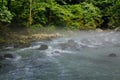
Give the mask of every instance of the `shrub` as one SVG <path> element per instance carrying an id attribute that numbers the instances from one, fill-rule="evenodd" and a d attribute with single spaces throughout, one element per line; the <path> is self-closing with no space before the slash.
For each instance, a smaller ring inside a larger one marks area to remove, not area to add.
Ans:
<path id="1" fill-rule="evenodd" d="M 13 16 L 10 11 L 7 10 L 7 7 L 3 6 L 0 6 L 1 7 L 0 10 L 0 22 L 5 22 L 10 23 L 12 19 Z"/>

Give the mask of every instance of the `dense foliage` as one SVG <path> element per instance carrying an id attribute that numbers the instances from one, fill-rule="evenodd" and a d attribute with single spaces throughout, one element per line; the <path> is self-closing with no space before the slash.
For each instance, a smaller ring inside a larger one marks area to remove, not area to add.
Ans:
<path id="1" fill-rule="evenodd" d="M 3 24 L 7 24 L 7 26 L 10 26 L 11 24 L 17 26 L 16 24 L 21 24 L 19 25 L 27 27 L 29 26 L 40 25 L 46 27 L 44 26 L 49 26 L 53 25 L 59 27 L 65 27 L 73 29 L 90 29 L 103 28 L 103 29 L 107 28 L 112 29 L 119 28 L 120 26 L 119 19 L 120 21 L 120 11 L 119 6 L 120 8 L 120 4 L 119 0 L 80 0 L 21 0 L 1 0 L 0 3 L 0 26 L 3 26 Z"/>
<path id="2" fill-rule="evenodd" d="M 1 6 L 0 11 L 0 22 L 9 22 L 10 23 L 12 19 L 12 13 L 11 15 L 10 10 L 9 12 L 5 6 Z"/>

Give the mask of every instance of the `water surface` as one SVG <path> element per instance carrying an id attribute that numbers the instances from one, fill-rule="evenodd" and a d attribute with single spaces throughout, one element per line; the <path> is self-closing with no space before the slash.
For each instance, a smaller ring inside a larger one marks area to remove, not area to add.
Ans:
<path id="1" fill-rule="evenodd" d="M 13 59 L 8 59 L 3 61 L 4 66 L 0 70 L 0 80 L 120 80 L 120 33 L 118 32 L 111 32 L 113 31 L 107 32 L 93 32 L 95 31 L 87 32 L 88 31 L 84 32 L 73 33 L 69 35 L 65 35 L 64 37 L 53 39 L 49 41 L 45 40 L 45 41 L 32 42 L 30 47 L 16 49 L 14 48 L 10 50 L 2 51 L 0 52 L 7 53 L 11 53 L 17 56 Z M 48 49 L 44 50 L 39 50 L 38 48 L 43 44 L 44 44 L 48 45 Z M 118 56 L 114 57 L 109 57 L 108 55 L 112 53 L 114 53 Z"/>

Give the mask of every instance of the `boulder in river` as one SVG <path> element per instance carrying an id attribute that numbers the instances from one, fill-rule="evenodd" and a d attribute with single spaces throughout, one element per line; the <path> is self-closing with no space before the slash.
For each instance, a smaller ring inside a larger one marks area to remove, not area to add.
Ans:
<path id="1" fill-rule="evenodd" d="M 114 53 L 112 53 L 107 56 L 109 57 L 116 57 L 118 56 Z"/>
<path id="2" fill-rule="evenodd" d="M 0 61 L 3 60 L 5 60 L 7 58 L 14 58 L 15 56 L 13 54 L 7 53 L 5 54 L 0 55 Z"/>
<path id="3" fill-rule="evenodd" d="M 12 54 L 7 53 L 9 54 L 4 54 L 4 58 L 14 58 L 14 55 Z"/>
<path id="4" fill-rule="evenodd" d="M 48 46 L 44 44 L 42 44 L 39 49 L 40 50 L 44 50 L 48 49 Z"/>
<path id="5" fill-rule="evenodd" d="M 68 49 L 72 50 L 70 49 L 74 50 L 78 50 L 79 49 L 78 44 L 73 40 L 71 39 L 66 42 L 61 44 L 60 43 L 61 49 L 66 50 L 64 49 Z"/>
<path id="6" fill-rule="evenodd" d="M 3 55 L 0 55 L 0 61 L 5 59 Z"/>

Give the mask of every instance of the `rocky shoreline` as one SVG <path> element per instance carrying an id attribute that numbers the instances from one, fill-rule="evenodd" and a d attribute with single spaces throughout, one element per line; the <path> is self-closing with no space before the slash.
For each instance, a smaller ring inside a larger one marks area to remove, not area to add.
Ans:
<path id="1" fill-rule="evenodd" d="M 44 33 L 37 33 L 39 34 L 25 35 L 21 35 L 15 34 L 11 37 L 13 38 L 8 38 L 8 41 L 7 39 L 5 43 L 1 43 L 0 45 L 0 49 L 3 49 L 7 47 L 11 46 L 15 48 L 19 48 L 28 47 L 29 46 L 31 42 L 42 40 L 52 40 L 50 39 L 59 37 L 63 36 L 59 33 L 50 34 Z"/>
<path id="2" fill-rule="evenodd" d="M 6 50 L 4 51 L 10 50 L 14 48 L 22 48 L 29 47 L 31 42 L 42 40 L 52 40 L 50 39 L 59 37 L 63 36 L 59 33 L 50 34 L 45 33 L 41 33 L 37 34 L 27 35 L 23 35 L 13 34 L 12 39 L 10 35 L 10 39 L 8 36 L 8 41 L 7 39 L 5 43 L 1 43 L 0 46 L 0 50 Z M 1 53 L 0 51 L 0 69 L 3 65 L 1 62 L 7 58 L 14 58 L 14 55 L 10 53 Z M 43 45 L 38 49 L 43 50 L 48 48 L 48 46 L 47 45 Z"/>

